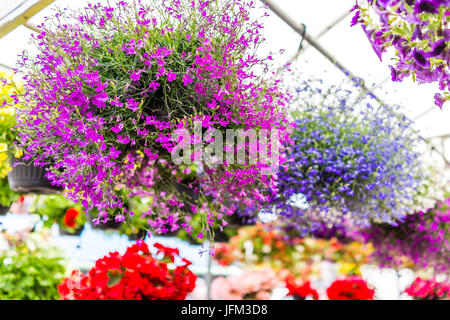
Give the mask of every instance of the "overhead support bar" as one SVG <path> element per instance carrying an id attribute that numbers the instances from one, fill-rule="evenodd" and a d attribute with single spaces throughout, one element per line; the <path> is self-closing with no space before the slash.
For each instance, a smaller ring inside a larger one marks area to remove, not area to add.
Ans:
<path id="1" fill-rule="evenodd" d="M 303 25 L 298 23 L 284 12 L 280 7 L 271 0 L 261 0 L 265 5 L 280 18 L 286 23 L 295 31 L 300 35 L 304 35 L 304 40 L 306 41 L 326 58 L 333 64 L 337 67 L 347 76 L 353 81 L 359 84 L 363 90 L 369 93 L 373 96 L 382 104 L 385 103 L 380 99 L 369 89 L 365 85 L 363 79 L 357 77 L 351 72 L 341 63 L 329 52 L 323 47 L 309 34 L 305 30 Z"/>
<path id="2" fill-rule="evenodd" d="M 13 71 L 13 68 L 9 66 L 2 63 L 0 63 L 0 68 L 3 68 L 8 70 Z"/>
<path id="3" fill-rule="evenodd" d="M 40 31 L 38 27 L 34 24 L 28 21 L 28 22 L 25 23 L 24 26 L 33 31 L 39 33 Z"/>
<path id="4" fill-rule="evenodd" d="M 27 7 L 23 8 L 20 6 L 14 10 L 12 14 L 16 11 L 20 11 L 11 19 L 5 22 L 0 25 L 0 39 L 16 28 L 21 25 L 25 25 L 32 16 L 33 16 L 52 3 L 55 0 L 38 0 L 33 4 Z M 33 28 L 28 26 L 26 27 Z"/>
<path id="5" fill-rule="evenodd" d="M 348 16 L 350 15 L 350 10 L 347 10 L 337 18 L 333 22 L 329 24 L 323 29 L 314 37 L 316 40 L 322 37 L 323 36 L 335 26 L 342 21 Z M 294 61 L 300 56 L 302 52 L 306 51 L 309 47 L 310 46 L 306 45 L 304 46 L 303 46 L 302 50 L 297 51 L 297 53 L 291 58 L 290 62 Z"/>
<path id="6" fill-rule="evenodd" d="M 383 100 L 378 97 L 371 89 L 367 88 L 362 78 L 356 76 L 351 72 L 341 63 L 329 52 L 316 41 L 311 35 L 306 32 L 304 25 L 298 23 L 291 17 L 287 14 L 272 0 L 261 0 L 267 7 L 287 24 L 302 37 L 306 41 L 326 58 L 333 64 L 337 67 L 352 81 L 360 86 L 362 90 L 363 90 L 372 96 L 376 101 L 382 105 L 387 105 Z M 419 138 L 423 141 L 434 151 L 439 154 L 448 166 L 450 166 L 450 162 L 440 150 L 432 143 L 426 139 L 417 132 Z"/>

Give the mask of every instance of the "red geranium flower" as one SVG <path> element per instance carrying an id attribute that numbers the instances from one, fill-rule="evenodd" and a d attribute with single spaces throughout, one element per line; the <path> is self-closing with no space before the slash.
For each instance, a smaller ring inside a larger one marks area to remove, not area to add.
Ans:
<path id="1" fill-rule="evenodd" d="M 353 276 L 345 279 L 335 281 L 331 285 L 327 290 L 327 295 L 330 300 L 373 300 L 374 296 L 374 290 L 369 288 L 366 283 L 361 277 L 357 276 Z"/>
<path id="2" fill-rule="evenodd" d="M 77 209 L 73 208 L 69 208 L 66 212 L 64 218 L 64 222 L 67 227 L 74 228 L 76 225 L 76 219 L 80 213 Z"/>
<path id="3" fill-rule="evenodd" d="M 186 298 L 187 294 L 194 290 L 196 277 L 188 268 L 191 263 L 179 256 L 178 250 L 165 247 L 159 244 L 154 245 L 158 250 L 157 256 L 163 255 L 159 260 L 153 257 L 149 251 L 147 244 L 140 239 L 122 255 L 116 252 L 111 253 L 98 261 L 88 274 L 80 276 L 80 272 L 76 272 L 61 282 L 58 286 L 62 299 L 71 300 L 160 300 L 181 300 Z M 173 261 L 182 261 L 179 265 L 173 267 Z"/>
<path id="4" fill-rule="evenodd" d="M 319 298 L 318 292 L 312 288 L 311 289 L 311 285 L 310 281 L 301 281 L 300 283 L 292 276 L 286 278 L 285 283 L 286 283 L 286 287 L 289 291 L 288 295 L 290 296 L 294 296 L 300 299 L 305 299 L 311 296 L 314 300 L 318 300 Z"/>

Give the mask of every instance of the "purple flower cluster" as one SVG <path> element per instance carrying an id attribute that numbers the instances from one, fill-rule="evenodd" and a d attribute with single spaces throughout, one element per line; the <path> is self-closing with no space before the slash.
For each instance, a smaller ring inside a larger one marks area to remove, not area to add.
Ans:
<path id="1" fill-rule="evenodd" d="M 185 129 L 190 130 L 194 121 L 201 121 L 203 131 L 211 129 L 225 130 L 231 128 L 276 130 L 284 140 L 288 138 L 284 107 L 288 98 L 278 89 L 278 82 L 255 74 L 256 70 L 268 70 L 266 60 L 254 54 L 264 39 L 260 33 L 262 25 L 249 16 L 254 3 L 243 0 L 162 0 L 152 0 L 149 5 L 120 1 L 115 6 L 91 5 L 80 11 L 60 10 L 40 27 L 41 31 L 32 41 L 39 54 L 35 56 L 24 55 L 19 63 L 26 73 L 26 107 L 18 111 L 19 146 L 25 151 L 24 159 L 34 158 L 36 165 L 49 165 L 48 179 L 65 188 L 67 196 L 74 201 L 81 201 L 87 210 L 98 210 L 97 223 L 113 219 L 123 221 L 134 212 L 128 199 L 133 196 L 150 198 L 148 211 L 144 213 L 151 229 L 158 233 L 172 232 L 180 228 L 191 231 L 186 214 L 204 214 L 206 229 L 234 212 L 238 206 L 248 206 L 264 199 L 263 190 L 273 187 L 274 178 L 260 174 L 268 165 L 264 162 L 237 164 L 224 164 L 209 168 L 188 168 L 174 164 L 170 157 L 175 145 L 172 133 Z M 195 171 L 187 177 L 187 169 Z M 190 158 L 196 162 L 194 153 Z"/>
<path id="2" fill-rule="evenodd" d="M 414 269 L 420 269 L 433 268 L 436 273 L 442 273 L 447 274 L 450 267 L 450 199 L 440 203 L 433 208 L 425 212 L 418 212 L 408 216 L 396 226 L 392 226 L 387 224 L 373 224 L 371 227 L 358 232 L 364 241 L 372 243 L 374 250 L 371 259 L 383 267 L 408 267 Z"/>
<path id="3" fill-rule="evenodd" d="M 295 229 L 302 234 L 313 232 L 322 228 L 324 224 L 337 226 L 346 224 L 367 225 L 373 220 L 380 220 L 390 223 L 406 215 L 409 209 L 401 205 L 409 200 L 421 181 L 419 154 L 414 151 L 414 145 L 418 140 L 411 128 L 411 122 L 394 108 L 376 104 L 372 97 L 358 94 L 358 87 L 352 91 L 332 86 L 328 88 L 311 80 L 298 90 L 297 109 L 293 114 L 296 126 L 292 136 L 293 144 L 288 150 L 288 162 L 281 169 L 278 176 L 278 191 L 272 200 L 284 224 L 291 229 Z M 300 204 L 296 199 L 301 194 L 305 201 Z"/>
<path id="4" fill-rule="evenodd" d="M 374 50 L 380 59 L 388 47 L 395 47 L 397 62 L 395 66 L 390 65 L 392 81 L 401 81 L 406 77 L 411 76 L 420 83 L 438 82 L 440 92 L 435 94 L 435 104 L 441 108 L 445 102 L 450 99 L 449 91 L 450 87 L 450 73 L 449 69 L 450 55 L 448 44 L 450 37 L 450 31 L 448 27 L 450 12 L 449 8 L 450 0 L 388 0 L 378 1 L 370 0 L 367 9 L 357 4 L 353 8 L 356 12 L 352 21 L 352 25 L 361 24 L 363 29 L 370 41 Z M 374 10 L 379 18 L 377 23 L 370 15 L 370 9 Z"/>

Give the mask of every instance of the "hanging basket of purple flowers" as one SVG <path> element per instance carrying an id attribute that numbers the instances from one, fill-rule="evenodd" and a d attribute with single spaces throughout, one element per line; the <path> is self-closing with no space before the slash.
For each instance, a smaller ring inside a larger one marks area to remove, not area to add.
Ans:
<path id="1" fill-rule="evenodd" d="M 207 163 L 195 147 L 202 148 L 220 140 L 216 133 L 223 134 L 229 129 L 273 132 L 282 141 L 288 139 L 285 115 L 286 97 L 278 87 L 278 82 L 267 77 L 271 57 L 262 58 L 254 54 L 264 39 L 260 33 L 262 25 L 249 14 L 255 3 L 242 0 L 189 1 L 185 0 L 152 0 L 145 3 L 120 1 L 115 6 L 90 5 L 78 13 L 64 8 L 48 19 L 32 42 L 39 54 L 22 58 L 21 67 L 26 73 L 26 107 L 19 110 L 18 131 L 19 146 L 24 150 L 24 159 L 53 159 L 48 176 L 52 183 L 64 187 L 70 200 L 82 202 L 88 212 L 94 208 L 99 213 L 93 224 L 105 221 L 125 221 L 133 212 L 126 208 L 127 199 L 134 196 L 147 197 L 153 200 L 143 214 L 148 220 L 150 230 L 156 234 L 191 228 L 184 216 L 188 213 L 204 215 L 207 222 L 204 228 L 208 229 L 241 206 L 251 206 L 267 198 L 264 192 L 274 186 L 274 176 L 261 173 L 273 166 L 264 158 L 251 162 L 245 157 L 243 162 L 232 161 L 239 150 L 254 150 L 254 144 L 238 142 L 236 148 L 225 143 L 214 150 L 215 161 Z M 182 186 L 187 173 L 191 176 L 189 193 Z M 217 157 L 227 152 L 232 154 L 224 161 Z"/>
<path id="2" fill-rule="evenodd" d="M 293 144 L 288 151 L 288 163 L 279 170 L 277 192 L 272 200 L 272 204 L 291 234 L 295 230 L 301 234 L 319 232 L 326 224 L 327 228 L 369 224 L 373 221 L 382 221 L 391 223 L 405 216 L 409 210 L 408 205 L 422 180 L 420 155 L 415 151 L 415 144 L 419 141 L 411 126 L 411 122 L 394 108 L 380 105 L 372 98 L 360 93 L 358 88 L 343 88 L 323 85 L 321 81 L 311 81 L 300 85 L 297 90 L 296 110 L 292 113 L 296 123 L 292 135 Z"/>
<path id="3" fill-rule="evenodd" d="M 447 274 L 450 267 L 450 198 L 438 203 L 432 208 L 411 214 L 394 226 L 383 223 L 374 224 L 368 228 L 362 229 L 354 235 L 359 236 L 361 240 L 372 244 L 374 249 L 373 253 L 370 258 L 372 262 L 384 267 L 397 269 L 406 267 L 415 270 L 427 270 L 431 269 L 435 274 Z"/>

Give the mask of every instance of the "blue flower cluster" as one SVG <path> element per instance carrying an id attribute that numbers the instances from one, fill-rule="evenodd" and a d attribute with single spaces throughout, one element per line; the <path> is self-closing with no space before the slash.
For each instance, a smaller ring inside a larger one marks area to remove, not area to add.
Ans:
<path id="1" fill-rule="evenodd" d="M 342 225 L 345 219 L 353 224 L 367 225 L 372 221 L 383 221 L 389 223 L 406 216 L 408 209 L 404 204 L 410 201 L 422 179 L 420 168 L 421 163 L 419 155 L 414 149 L 419 141 L 411 126 L 411 121 L 400 114 L 397 108 L 380 105 L 372 97 L 358 92 L 357 88 L 351 91 L 332 86 L 323 91 L 323 85 L 315 86 L 316 82 L 310 81 L 297 90 L 296 109 L 293 113 L 295 124 L 292 137 L 294 142 L 289 151 L 289 163 L 279 171 L 279 188 L 276 197 L 272 200 L 283 221 L 287 221 L 290 229 L 294 228 L 302 234 L 313 232 L 325 224 Z M 307 206 L 298 206 L 291 200 L 300 195 L 306 199 Z"/>

